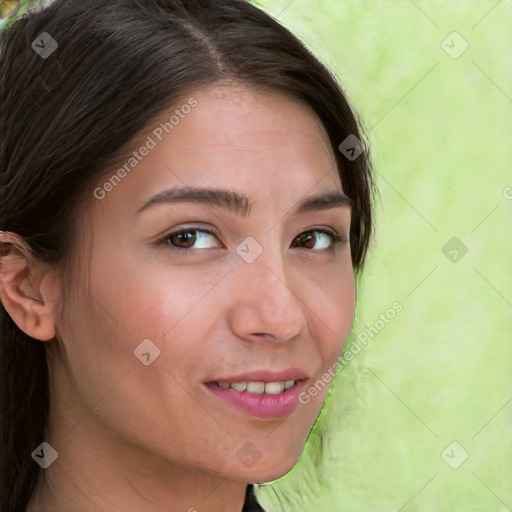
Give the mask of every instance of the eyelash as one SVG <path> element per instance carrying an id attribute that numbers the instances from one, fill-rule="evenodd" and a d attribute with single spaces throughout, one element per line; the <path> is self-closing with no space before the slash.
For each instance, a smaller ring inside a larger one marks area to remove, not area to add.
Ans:
<path id="1" fill-rule="evenodd" d="M 306 249 L 313 252 L 325 252 L 329 250 L 333 250 L 341 244 L 347 241 L 345 237 L 339 235 L 336 231 L 323 228 L 318 228 L 305 231 L 300 234 L 317 233 L 322 233 L 331 237 L 334 243 L 327 249 L 320 250 Z M 192 228 L 182 229 L 169 233 L 157 241 L 157 245 L 170 245 L 170 239 L 174 236 L 186 233 L 197 232 L 206 233 L 212 235 L 218 239 L 218 235 L 212 231 L 206 229 Z M 173 248 L 169 250 L 174 253 L 193 255 L 202 252 L 210 249 L 197 249 L 177 248 Z"/>

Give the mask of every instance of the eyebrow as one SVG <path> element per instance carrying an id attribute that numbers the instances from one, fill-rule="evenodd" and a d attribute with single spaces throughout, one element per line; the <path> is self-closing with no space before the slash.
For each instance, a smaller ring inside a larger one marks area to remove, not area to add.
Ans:
<path id="1" fill-rule="evenodd" d="M 219 207 L 235 213 L 244 217 L 248 217 L 251 211 L 252 203 L 246 194 L 232 190 L 224 189 L 216 189 L 193 187 L 176 187 L 161 192 L 153 196 L 140 208 L 136 211 L 136 216 L 153 206 L 158 204 L 186 202 L 205 204 L 212 207 Z M 292 216 L 298 214 L 310 211 L 317 211 L 346 206 L 351 208 L 354 202 L 353 200 L 340 190 L 330 190 L 306 198 L 301 201 L 292 212 Z"/>

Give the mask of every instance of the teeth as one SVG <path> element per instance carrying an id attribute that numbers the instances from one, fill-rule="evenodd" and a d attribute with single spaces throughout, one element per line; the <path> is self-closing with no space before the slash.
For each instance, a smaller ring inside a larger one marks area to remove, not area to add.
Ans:
<path id="1" fill-rule="evenodd" d="M 265 384 L 262 382 L 248 382 L 247 385 L 247 391 L 251 393 L 258 394 L 260 395 L 264 393 L 265 389 Z"/>
<path id="2" fill-rule="evenodd" d="M 268 394 L 276 395 L 282 393 L 284 390 L 284 383 L 282 382 L 271 382 L 265 384 L 265 392 Z"/>
<path id="3" fill-rule="evenodd" d="M 295 383 L 295 381 L 293 380 L 286 380 L 284 384 L 284 388 L 287 389 L 291 388 Z"/>
<path id="4" fill-rule="evenodd" d="M 247 382 L 243 382 L 235 382 L 231 383 L 230 387 L 231 387 L 237 391 L 245 391 L 247 387 Z"/>
<path id="5" fill-rule="evenodd" d="M 296 380 L 289 380 L 282 382 L 271 382 L 265 383 L 260 381 L 254 382 L 241 381 L 230 383 L 223 381 L 215 384 L 224 389 L 232 388 L 233 389 L 240 392 L 247 391 L 247 392 L 260 395 L 265 394 L 277 395 L 290 388 L 295 384 Z"/>

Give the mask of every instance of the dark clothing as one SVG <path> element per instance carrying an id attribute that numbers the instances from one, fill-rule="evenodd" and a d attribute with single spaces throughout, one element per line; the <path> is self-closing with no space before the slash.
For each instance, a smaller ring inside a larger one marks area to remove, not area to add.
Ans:
<path id="1" fill-rule="evenodd" d="M 266 512 L 259 504 L 256 499 L 254 492 L 254 487 L 252 484 L 248 484 L 246 491 L 246 494 L 243 508 L 241 512 Z"/>

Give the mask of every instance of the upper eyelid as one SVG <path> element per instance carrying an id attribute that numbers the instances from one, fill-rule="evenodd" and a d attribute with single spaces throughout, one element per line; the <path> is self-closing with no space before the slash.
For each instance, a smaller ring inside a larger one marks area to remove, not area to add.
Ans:
<path id="1" fill-rule="evenodd" d="M 207 228 L 199 226 L 184 226 L 170 231 L 163 235 L 165 237 L 175 234 L 192 231 L 196 231 L 208 233 L 220 237 L 221 235 L 214 229 L 209 227 Z M 313 227 L 301 230 L 298 234 L 314 231 L 320 231 L 324 230 L 328 231 L 330 230 L 342 236 L 344 231 L 344 230 L 339 231 L 338 229 L 330 227 Z"/>
<path id="2" fill-rule="evenodd" d="M 185 223 L 171 230 L 167 231 L 167 235 L 192 230 L 197 231 L 202 231 L 210 233 L 220 237 L 221 235 L 217 228 L 213 227 L 209 224 L 201 225 L 203 223 L 199 222 L 196 224 L 192 223 L 189 225 Z M 341 237 L 345 231 L 345 227 L 342 223 L 340 226 L 336 227 L 334 225 L 330 226 L 324 225 L 310 227 L 302 229 L 298 234 L 305 232 L 325 229 L 326 230 L 331 230 L 338 233 Z M 348 225 L 350 228 L 350 221 Z"/>

